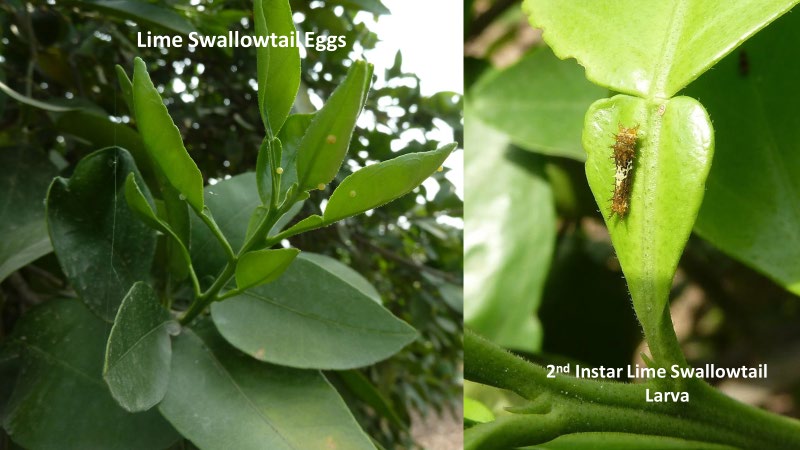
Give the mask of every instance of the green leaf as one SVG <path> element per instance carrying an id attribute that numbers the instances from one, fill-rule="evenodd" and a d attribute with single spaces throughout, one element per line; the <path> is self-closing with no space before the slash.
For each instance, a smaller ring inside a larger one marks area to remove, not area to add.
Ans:
<path id="1" fill-rule="evenodd" d="M 373 66 L 363 61 L 354 61 L 344 81 L 336 89 L 320 111 L 314 117 L 299 145 L 297 160 L 297 172 L 300 189 L 306 191 L 323 187 L 329 183 L 338 172 L 348 148 L 356 122 L 366 98 L 372 76 Z"/>
<path id="2" fill-rule="evenodd" d="M 613 90 L 654 99 L 671 97 L 747 39 L 791 8 L 798 0 L 744 0 L 733 3 L 714 0 L 691 0 L 652 2 L 645 5 L 636 0 L 589 2 L 577 0 L 526 0 L 524 6 L 529 14 L 533 26 L 544 29 L 544 38 L 560 59 L 574 58 L 586 68 L 586 75 L 589 80 Z"/>
<path id="3" fill-rule="evenodd" d="M 203 178 L 198 168 L 185 149 L 179 131 L 173 122 L 158 92 L 152 82 L 146 68 L 144 61 L 137 57 L 134 63 L 133 97 L 138 127 L 148 153 L 153 162 L 160 170 L 172 186 L 176 188 L 185 198 L 195 211 L 202 213 L 204 204 L 203 199 Z"/>
<path id="4" fill-rule="evenodd" d="M 270 138 L 265 138 L 260 146 L 257 158 L 256 169 L 256 180 L 258 192 L 261 199 L 262 204 L 266 206 L 264 217 L 271 206 L 272 180 L 276 175 L 275 170 L 278 169 L 270 164 L 272 148 L 273 145 L 279 145 L 280 140 L 270 140 Z"/>
<path id="5" fill-rule="evenodd" d="M 322 216 L 316 215 L 311 215 L 289 227 L 285 232 L 293 235 L 301 233 L 322 227 L 326 224 Z"/>
<path id="6" fill-rule="evenodd" d="M 45 222 L 45 212 L 43 201 L 49 184 L 56 172 L 55 167 L 47 160 L 46 156 L 30 148 L 21 146 L 10 148 L 0 148 L 0 228 L 0 281 L 20 268 L 49 253 L 52 249 Z"/>
<path id="7" fill-rule="evenodd" d="M 305 253 L 304 258 L 321 267 L 359 291 L 379 304 L 383 304 L 380 294 L 374 286 L 362 275 L 350 267 L 333 258 L 325 255 L 313 253 Z"/>
<path id="8" fill-rule="evenodd" d="M 326 207 L 323 217 L 325 222 L 329 224 L 350 216 L 356 215 L 385 204 L 406 194 L 418 186 L 439 168 L 452 151 L 456 148 L 456 143 L 451 143 L 431 152 L 410 153 L 396 158 L 371 165 L 363 168 L 345 178 L 332 194 Z"/>
<path id="9" fill-rule="evenodd" d="M 372 13 L 382 15 L 391 13 L 389 9 L 379 0 L 335 0 L 328 2 L 332 4 L 339 4 L 349 8 L 353 8 Z"/>
<path id="10" fill-rule="evenodd" d="M 539 305 L 554 247 L 556 223 L 552 192 L 544 174 L 542 157 L 510 147 L 508 138 L 494 131 L 475 118 L 471 104 L 466 106 L 465 117 L 469 124 L 465 136 L 465 179 L 469 180 L 465 187 L 465 252 L 464 323 L 502 346 L 533 352 L 539 349 L 542 337 L 540 323 L 534 315 Z"/>
<path id="11" fill-rule="evenodd" d="M 61 132 L 69 134 L 87 142 L 94 148 L 102 148 L 115 146 L 123 148 L 131 153 L 135 160 L 137 167 L 147 181 L 155 180 L 154 170 L 142 140 L 138 133 L 126 125 L 112 122 L 108 117 L 85 111 L 71 111 L 59 115 L 56 121 L 56 128 Z"/>
<path id="12" fill-rule="evenodd" d="M 128 174 L 133 173 L 142 187 L 141 178 L 130 154 L 122 149 L 112 147 L 95 152 L 83 158 L 78 164 L 71 178 L 56 178 L 51 185 L 47 197 L 47 220 L 52 243 L 62 268 L 80 297 L 93 311 L 109 322 L 113 321 L 119 305 L 134 282 L 148 279 L 155 250 L 156 234 L 133 215 L 124 198 L 124 184 Z"/>
<path id="13" fill-rule="evenodd" d="M 212 304 L 212 316 L 221 334 L 233 345 L 257 359 L 287 366 L 300 368 L 347 369 L 369 365 L 387 358 L 415 339 L 415 330 L 397 318 L 362 292 L 304 254 L 298 257 L 282 276 L 272 283 L 255 288 L 225 301 Z"/>
<path id="14" fill-rule="evenodd" d="M 159 183 L 162 201 L 159 205 L 159 215 L 165 219 L 171 230 L 173 239 L 168 240 L 166 248 L 170 273 L 178 281 L 185 278 L 191 263 L 187 249 L 190 245 L 191 227 L 189 208 L 179 192 L 162 178 L 163 182 Z"/>
<path id="15" fill-rule="evenodd" d="M 115 65 L 115 70 L 122 93 L 123 98 L 131 114 L 133 114 L 135 111 L 133 100 L 133 86 L 131 81 L 128 76 L 123 67 L 119 65 Z"/>
<path id="16" fill-rule="evenodd" d="M 659 329 L 677 265 L 698 213 L 705 189 L 704 184 L 710 168 L 714 147 L 712 126 L 704 109 L 696 100 L 686 97 L 677 97 L 666 101 L 652 102 L 619 94 L 611 99 L 598 100 L 587 112 L 583 140 L 587 152 L 586 173 L 589 184 L 607 224 L 614 247 L 632 295 L 634 308 L 646 334 Z M 615 185 L 615 164 L 610 146 L 615 142 L 614 135 L 620 125 L 627 127 L 639 126 L 628 211 L 624 217 L 611 216 L 611 198 Z"/>
<path id="17" fill-rule="evenodd" d="M 154 291 L 145 282 L 136 282 L 122 302 L 109 336 L 106 349 L 103 376 L 110 389 L 112 395 L 124 409 L 131 412 L 146 411 L 161 401 L 165 394 L 169 380 L 171 345 L 169 334 L 170 328 L 180 328 L 175 323 L 170 321 L 170 314 L 160 303 Z"/>
<path id="18" fill-rule="evenodd" d="M 295 46 L 270 46 L 257 47 L 258 93 L 259 108 L 269 138 L 277 134 L 289 114 L 297 94 L 300 82 L 300 61 L 299 48 Z M 285 37 L 292 36 L 296 31 L 292 16 L 292 12 L 288 0 L 256 0 L 254 7 L 255 32 L 257 36 L 268 36 L 272 34 Z"/>
<path id="19" fill-rule="evenodd" d="M 268 249 L 248 252 L 241 256 L 236 266 L 236 270 L 235 275 L 238 289 L 246 289 L 263 284 L 272 282 L 281 276 L 300 252 L 298 249 L 290 248 L 272 250 Z"/>
<path id="20" fill-rule="evenodd" d="M 168 224 L 161 221 L 153 210 L 149 200 L 143 193 L 137 184 L 132 173 L 126 178 L 125 187 L 125 197 L 128 204 L 132 211 L 137 214 L 138 218 L 153 229 L 170 235 L 174 235 Z"/>
<path id="21" fill-rule="evenodd" d="M 800 67 L 797 49 L 788 43 L 800 40 L 800 15 L 787 14 L 742 46 L 738 52 L 731 54 L 705 75 L 692 84 L 687 94 L 702 100 L 714 122 L 717 152 L 708 178 L 705 197 L 695 228 L 697 233 L 725 252 L 766 275 L 796 294 L 800 294 L 800 239 L 797 231 L 800 226 L 800 117 L 793 110 L 793 105 L 800 101 L 800 95 L 794 75 Z"/>
<path id="22" fill-rule="evenodd" d="M 581 136 L 584 114 L 592 102 L 607 95 L 607 90 L 593 84 L 586 80 L 583 69 L 573 61 L 559 61 L 548 48 L 540 48 L 524 56 L 513 66 L 481 78 L 471 92 L 470 100 L 473 110 L 482 122 L 508 135 L 511 142 L 525 149 L 541 153 L 566 157 L 582 161 L 586 157 L 581 145 Z"/>
<path id="23" fill-rule="evenodd" d="M 298 370 L 261 363 L 231 348 L 210 326 L 206 325 L 195 332 L 187 330 L 175 339 L 170 384 L 167 394 L 159 408 L 166 418 L 185 436 L 201 449 L 276 450 L 339 449 L 374 449 L 366 435 L 361 431 L 340 397 L 319 372 Z"/>
<path id="24" fill-rule="evenodd" d="M 280 156 L 279 166 L 282 170 L 280 181 L 280 193 L 278 197 L 279 204 L 286 200 L 291 188 L 297 189 L 297 152 L 300 143 L 315 114 L 295 114 L 289 116 L 278 134 L 278 139 L 273 141 L 274 145 L 280 146 L 277 152 Z M 267 147 L 263 144 L 259 152 L 256 171 L 259 193 L 264 203 L 268 204 L 272 194 L 272 177 L 276 175 L 274 169 L 268 168 Z"/>
<path id="25" fill-rule="evenodd" d="M 333 373 L 350 391 L 362 401 L 369 406 L 378 414 L 389 420 L 392 425 L 404 430 L 409 429 L 408 417 L 401 417 L 401 414 L 396 411 L 391 399 L 384 395 L 381 391 L 376 388 L 364 374 L 357 370 L 347 370 Z M 330 373 L 327 378 L 331 378 Z"/>
<path id="26" fill-rule="evenodd" d="M 315 115 L 316 114 L 294 114 L 289 116 L 279 134 L 278 137 L 282 145 L 282 157 L 281 166 L 284 170 L 281 179 L 281 190 L 282 194 L 286 193 L 293 184 L 298 182 L 297 173 L 297 155 L 300 144 L 305 134 Z"/>
<path id="27" fill-rule="evenodd" d="M 256 182 L 255 173 L 247 172 L 205 188 L 207 206 L 219 219 L 217 223 L 233 248 L 240 248 L 245 241 L 248 229 L 250 215 L 257 214 L 256 210 L 261 204 L 260 198 L 254 186 Z M 193 216 L 191 229 L 192 233 L 192 245 L 190 249 L 194 268 L 199 278 L 216 276 L 227 260 L 226 254 L 213 235 L 197 218 Z M 283 216 L 279 219 L 272 231 L 274 232 L 281 227 L 297 213 L 301 204 L 296 204 Z"/>
<path id="28" fill-rule="evenodd" d="M 22 372 L 26 375 L 18 379 L 3 425 L 15 442 L 25 448 L 46 449 L 82 450 L 86 449 L 123 450 L 166 448 L 180 437 L 156 411 L 134 414 L 128 413 L 117 405 L 101 377 L 103 356 L 109 326 L 94 315 L 77 300 L 51 300 L 24 316 L 15 329 L 14 336 L 24 347 Z"/>
<path id="29" fill-rule="evenodd" d="M 466 396 L 464 398 L 464 418 L 465 422 L 478 423 L 486 423 L 495 420 L 494 414 L 484 405 L 478 401 Z"/>
<path id="30" fill-rule="evenodd" d="M 205 190 L 207 207 L 220 219 L 216 222 L 233 248 L 238 249 L 244 243 L 250 214 L 261 204 L 257 191 L 254 187 L 256 182 L 254 173 L 250 172 L 221 181 L 214 185 L 207 186 Z M 196 217 L 192 217 L 192 223 L 191 230 L 192 234 L 190 250 L 194 267 L 199 278 L 211 276 L 216 276 L 227 260 L 225 252 L 217 240 L 205 225 Z"/>
<path id="31" fill-rule="evenodd" d="M 183 242 L 173 230 L 170 225 L 159 218 L 152 208 L 149 201 L 137 184 L 133 174 L 129 174 L 126 180 L 125 187 L 125 197 L 129 206 L 136 215 L 147 225 L 155 230 L 170 236 L 177 247 L 184 262 L 188 266 L 192 265 L 190 255 Z"/>
<path id="32" fill-rule="evenodd" d="M 150 26 L 159 27 L 180 34 L 187 35 L 196 30 L 190 22 L 173 10 L 163 6 L 135 0 L 69 0 L 69 3 L 75 4 L 86 10 L 95 10 L 104 14 L 134 21 L 144 28 Z"/>
<path id="33" fill-rule="evenodd" d="M 15 91 L 0 80 L 0 91 L 1 91 L 10 97 L 20 102 L 46 111 L 55 112 L 64 112 L 78 109 L 78 107 L 64 106 L 37 100 L 19 93 Z"/>

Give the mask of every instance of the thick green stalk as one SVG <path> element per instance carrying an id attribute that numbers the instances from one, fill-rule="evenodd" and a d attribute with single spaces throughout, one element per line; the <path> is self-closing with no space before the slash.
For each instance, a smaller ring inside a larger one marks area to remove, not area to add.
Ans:
<path id="1" fill-rule="evenodd" d="M 689 441 L 727 445 L 742 449 L 800 449 L 800 422 L 760 410 L 733 400 L 698 379 L 674 380 L 670 378 L 635 384 L 580 379 L 562 374 L 548 379 L 546 369 L 511 354 L 467 329 L 464 337 L 465 359 L 465 378 L 480 383 L 510 390 L 531 401 L 530 405 L 515 410 L 516 415 L 473 427 L 465 432 L 466 447 L 474 450 L 510 448 L 541 444 L 564 434 L 587 432 L 616 432 L 677 438 Z M 646 403 L 646 389 L 653 391 L 684 391 L 689 393 L 689 403 Z M 696 448 L 687 443 L 687 449 Z"/>

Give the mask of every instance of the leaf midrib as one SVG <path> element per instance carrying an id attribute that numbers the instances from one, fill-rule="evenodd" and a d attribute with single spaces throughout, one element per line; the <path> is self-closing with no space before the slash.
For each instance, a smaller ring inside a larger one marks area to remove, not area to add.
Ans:
<path id="1" fill-rule="evenodd" d="M 370 333 L 392 336 L 397 335 L 395 336 L 411 335 L 411 333 L 406 331 L 393 331 L 362 327 L 355 325 L 337 321 L 314 314 L 297 310 L 289 307 L 284 304 L 265 296 L 260 295 L 253 292 L 246 292 L 242 295 L 251 297 L 255 299 L 260 300 L 300 316 L 343 328 L 348 328 L 362 331 Z M 374 301 L 369 299 L 370 303 L 374 303 Z"/>

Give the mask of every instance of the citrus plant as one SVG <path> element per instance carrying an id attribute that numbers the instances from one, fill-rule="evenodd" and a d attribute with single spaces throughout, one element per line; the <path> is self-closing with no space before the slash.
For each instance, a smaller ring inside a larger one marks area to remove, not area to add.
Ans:
<path id="1" fill-rule="evenodd" d="M 321 370 L 346 370 L 367 366 L 390 357 L 416 338 L 417 332 L 382 306 L 379 294 L 361 275 L 334 259 L 290 247 L 290 238 L 376 208 L 409 193 L 440 167 L 456 144 L 425 152 L 412 152 L 356 170 L 331 190 L 323 212 L 296 220 L 311 191 L 328 191 L 344 160 L 372 80 L 372 65 L 352 60 L 346 77 L 316 114 L 290 114 L 301 82 L 299 48 L 265 47 L 257 49 L 257 100 L 265 135 L 259 150 L 255 170 L 206 186 L 141 58 L 134 59 L 132 75 L 117 65 L 121 93 L 139 133 L 110 137 L 117 144 L 82 157 L 69 177 L 56 177 L 49 186 L 46 202 L 47 230 L 59 264 L 73 289 L 23 315 L 3 349 L 3 361 L 20 358 L 20 373 L 2 413 L 4 428 L 14 442 L 26 448 L 167 448 L 182 436 L 200 448 L 376 448 Z M 253 18 L 257 35 L 289 35 L 295 28 L 288 0 L 256 0 Z M 367 386 L 356 373 L 339 372 L 349 386 Z M 40 171 L 33 175 L 46 179 L 53 171 Z"/>
<path id="2" fill-rule="evenodd" d="M 800 423 L 732 400 L 698 378 L 657 378 L 634 384 L 582 379 L 564 373 L 554 377 L 544 367 L 510 354 L 499 346 L 535 354 L 541 349 L 542 328 L 533 314 L 538 305 L 555 245 L 556 226 L 553 196 L 561 205 L 563 217 L 581 217 L 581 192 L 570 189 L 576 175 L 556 167 L 547 173 L 540 154 L 584 160 L 585 179 L 606 226 L 650 354 L 642 362 L 651 368 L 690 367 L 674 331 L 669 305 L 675 274 L 692 231 L 797 294 L 797 264 L 796 233 L 784 226 L 797 198 L 792 174 L 799 170 L 792 141 L 797 115 L 779 113 L 785 95 L 796 95 L 781 64 L 794 64 L 785 40 L 797 34 L 791 15 L 760 31 L 795 5 L 795 1 L 742 2 L 722 8 L 716 1 L 674 1 L 644 6 L 635 2 L 566 2 L 527 0 L 522 7 L 551 49 L 538 49 L 510 68 L 485 75 L 473 86 L 467 107 L 467 174 L 474 167 L 477 179 L 501 180 L 486 191 L 479 186 L 467 190 L 465 318 L 465 378 L 475 382 L 504 389 L 520 396 L 509 414 L 497 417 L 480 403 L 470 399 L 465 436 L 467 448 L 797 448 L 800 444 Z M 646 402 L 649 391 L 687 394 L 687 402 Z M 471 156 L 476 148 L 496 147 L 490 171 L 483 175 L 488 157 Z M 536 202 L 536 214 L 519 213 L 519 202 Z M 618 332 L 597 322 L 598 341 Z M 501 194 L 511 199 L 493 207 L 480 207 Z M 519 266 L 529 268 L 521 285 L 508 282 L 520 276 Z M 535 157 L 519 154 L 511 144 L 537 152 Z M 586 70 L 561 62 L 556 59 L 575 58 Z M 480 260 L 496 261 L 489 270 L 479 270 Z"/>

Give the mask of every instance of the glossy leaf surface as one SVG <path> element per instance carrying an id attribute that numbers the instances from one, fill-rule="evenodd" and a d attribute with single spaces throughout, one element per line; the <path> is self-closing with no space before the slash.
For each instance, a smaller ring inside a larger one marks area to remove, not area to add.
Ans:
<path id="1" fill-rule="evenodd" d="M 244 243 L 250 215 L 261 203 L 258 193 L 255 187 L 255 175 L 250 172 L 235 176 L 211 186 L 207 186 L 205 190 L 205 199 L 207 207 L 212 211 L 217 220 L 218 225 L 234 249 L 238 249 Z M 216 276 L 227 260 L 224 250 L 217 240 L 204 224 L 197 217 L 192 216 L 192 240 L 191 253 L 193 264 L 199 278 Z"/>
<path id="2" fill-rule="evenodd" d="M 182 239 L 179 236 L 168 223 L 161 219 L 154 210 L 152 206 L 137 184 L 134 177 L 129 174 L 125 184 L 125 197 L 128 204 L 132 211 L 149 227 L 170 237 L 170 239 L 167 243 L 167 250 L 169 258 L 169 264 L 171 268 L 178 267 L 177 271 L 185 275 L 188 268 L 192 264 L 189 252 L 184 243 L 188 238 Z M 180 202 L 179 204 L 175 205 L 178 209 L 182 204 L 185 211 L 187 209 L 185 203 Z M 168 199 L 165 203 L 169 203 Z M 188 224 L 186 232 L 188 232 Z M 169 216 L 169 209 L 167 213 Z"/>
<path id="3" fill-rule="evenodd" d="M 538 157 L 511 147 L 507 138 L 483 124 L 474 114 L 469 104 L 465 116 L 465 179 L 470 180 L 465 186 L 465 250 L 464 319 L 466 324 L 502 346 L 530 351 L 538 351 L 541 341 L 541 325 L 535 316 L 548 270 L 555 240 L 555 213 L 552 194 Z"/>
<path id="4" fill-rule="evenodd" d="M 524 7 L 528 12 L 533 26 L 544 29 L 544 38 L 560 59 L 574 58 L 586 68 L 586 76 L 591 81 L 617 91 L 649 98 L 669 98 L 699 76 L 748 38 L 790 9 L 798 0 L 744 0 L 733 3 L 721 0 L 677 0 L 654 2 L 645 5 L 635 0 L 608 0 L 587 2 L 579 0 L 526 0 Z"/>
<path id="5" fill-rule="evenodd" d="M 587 111 L 583 140 L 587 152 L 586 173 L 589 184 L 606 222 L 621 266 L 628 282 L 636 312 L 646 331 L 656 329 L 662 318 L 677 265 L 698 213 L 705 189 L 705 181 L 711 166 L 714 144 L 711 123 L 704 109 L 696 100 L 686 97 L 677 97 L 658 104 L 625 95 L 598 101 Z M 626 127 L 639 126 L 633 170 L 628 213 L 622 217 L 611 214 L 611 197 L 614 189 L 616 168 L 611 147 L 620 124 Z"/>
<path id="6" fill-rule="evenodd" d="M 143 182 L 129 153 L 122 149 L 112 147 L 95 152 L 83 158 L 77 166 L 71 178 L 56 178 L 51 185 L 47 199 L 47 217 L 50 236 L 61 266 L 80 298 L 96 313 L 109 322 L 114 320 L 118 307 L 134 282 L 148 279 L 155 250 L 156 237 L 154 232 L 134 216 L 125 199 L 124 186 L 128 174 L 133 173 L 143 187 Z"/>
<path id="7" fill-rule="evenodd" d="M 547 48 L 541 48 L 524 56 L 513 66 L 484 77 L 474 87 L 470 97 L 471 104 L 478 118 L 486 124 L 508 135 L 513 143 L 527 150 L 566 157 L 582 161 L 586 158 L 581 143 L 583 120 L 586 111 L 592 102 L 607 95 L 607 90 L 586 81 L 584 70 L 573 61 L 561 61 Z"/>
<path id="8" fill-rule="evenodd" d="M 148 73 L 145 62 L 137 57 L 134 63 L 133 94 L 133 100 L 136 112 L 137 125 L 150 158 L 167 179 L 185 198 L 188 203 L 198 212 L 202 212 L 204 204 L 203 199 L 203 177 L 184 147 L 182 138 Z"/>
<path id="9" fill-rule="evenodd" d="M 21 267 L 50 252 L 52 248 L 45 223 L 45 210 L 43 203 L 50 182 L 56 173 L 56 169 L 43 155 L 33 149 L 21 147 L 1 148 L 0 151 L 0 217 L 0 281 Z"/>
<path id="10" fill-rule="evenodd" d="M 75 0 L 74 3 L 80 4 L 82 8 L 90 9 L 94 9 L 104 14 L 132 20 L 142 25 L 154 26 L 181 34 L 187 35 L 196 30 L 191 23 L 173 10 L 159 5 L 133 0 Z"/>
<path id="11" fill-rule="evenodd" d="M 456 146 L 454 142 L 431 152 L 412 153 L 365 167 L 355 172 L 344 179 L 331 196 L 325 210 L 323 217 L 326 223 L 332 223 L 377 207 L 396 199 L 406 194 L 418 186 L 441 166 Z"/>
<path id="12" fill-rule="evenodd" d="M 800 90 L 793 75 L 800 69 L 797 47 L 788 43 L 800 40 L 800 16 L 795 13 L 784 16 L 725 59 L 691 86 L 687 93 L 702 100 L 714 122 L 717 144 L 715 160 L 708 178 L 706 195 L 695 228 L 697 233 L 725 252 L 766 275 L 796 294 L 800 294 L 800 215 L 800 117 L 793 110 L 793 105 L 800 101 Z"/>
<path id="13" fill-rule="evenodd" d="M 336 89 L 320 111 L 316 113 L 299 144 L 297 159 L 297 172 L 300 189 L 308 191 L 328 184 L 338 172 L 348 149 L 353 130 L 365 100 L 371 82 L 373 66 L 363 61 L 357 61 L 352 64 L 344 81 Z"/>
<path id="14" fill-rule="evenodd" d="M 125 450 L 165 448 L 179 438 L 174 430 L 155 410 L 136 414 L 127 413 L 115 402 L 101 376 L 104 349 L 110 326 L 100 320 L 78 301 L 74 300 L 52 300 L 32 311 L 17 325 L 14 336 L 22 343 L 25 350 L 22 370 L 24 375 L 17 381 L 3 425 L 15 442 L 26 448 L 77 450 L 100 448 L 110 450 Z"/>
<path id="15" fill-rule="evenodd" d="M 145 282 L 136 282 L 127 294 L 121 305 L 110 333 L 106 349 L 103 377 L 108 385 L 113 396 L 124 409 L 134 412 L 147 410 L 160 402 L 166 391 L 169 378 L 171 351 L 171 344 L 169 335 L 170 327 L 175 328 L 180 326 L 170 321 L 170 314 L 160 303 L 156 293 Z"/>
<path id="16" fill-rule="evenodd" d="M 304 258 L 323 268 L 325 271 L 329 272 L 359 291 L 379 304 L 382 304 L 381 295 L 377 290 L 365 277 L 355 270 L 332 257 L 321 254 L 306 252 Z"/>
<path id="17" fill-rule="evenodd" d="M 397 318 L 365 294 L 302 253 L 277 281 L 247 291 L 240 295 L 212 305 L 212 316 L 221 334 L 232 344 L 256 359 L 297 368 L 347 369 L 369 365 L 389 357 L 416 338 L 415 330 Z"/>
<path id="18" fill-rule="evenodd" d="M 245 289 L 271 282 L 281 276 L 300 252 L 298 249 L 290 248 L 283 249 L 267 249 L 248 252 L 241 256 L 237 264 L 235 274 L 238 288 Z"/>
<path id="19" fill-rule="evenodd" d="M 259 106 L 269 137 L 278 133 L 292 108 L 300 82 L 300 59 L 299 48 L 295 45 L 282 46 L 278 45 L 257 47 L 258 94 Z M 254 11 L 255 30 L 257 36 L 266 36 L 273 34 L 283 37 L 293 36 L 296 30 L 288 0 L 256 0 Z"/>
<path id="20" fill-rule="evenodd" d="M 195 331 L 187 330 L 174 341 L 170 388 L 159 408 L 166 418 L 185 436 L 202 450 L 233 448 L 244 450 L 299 450 L 332 448 L 357 450 L 374 449 L 369 439 L 360 429 L 340 397 L 319 372 L 298 370 L 258 362 L 232 348 L 215 332 L 209 323 Z"/>

